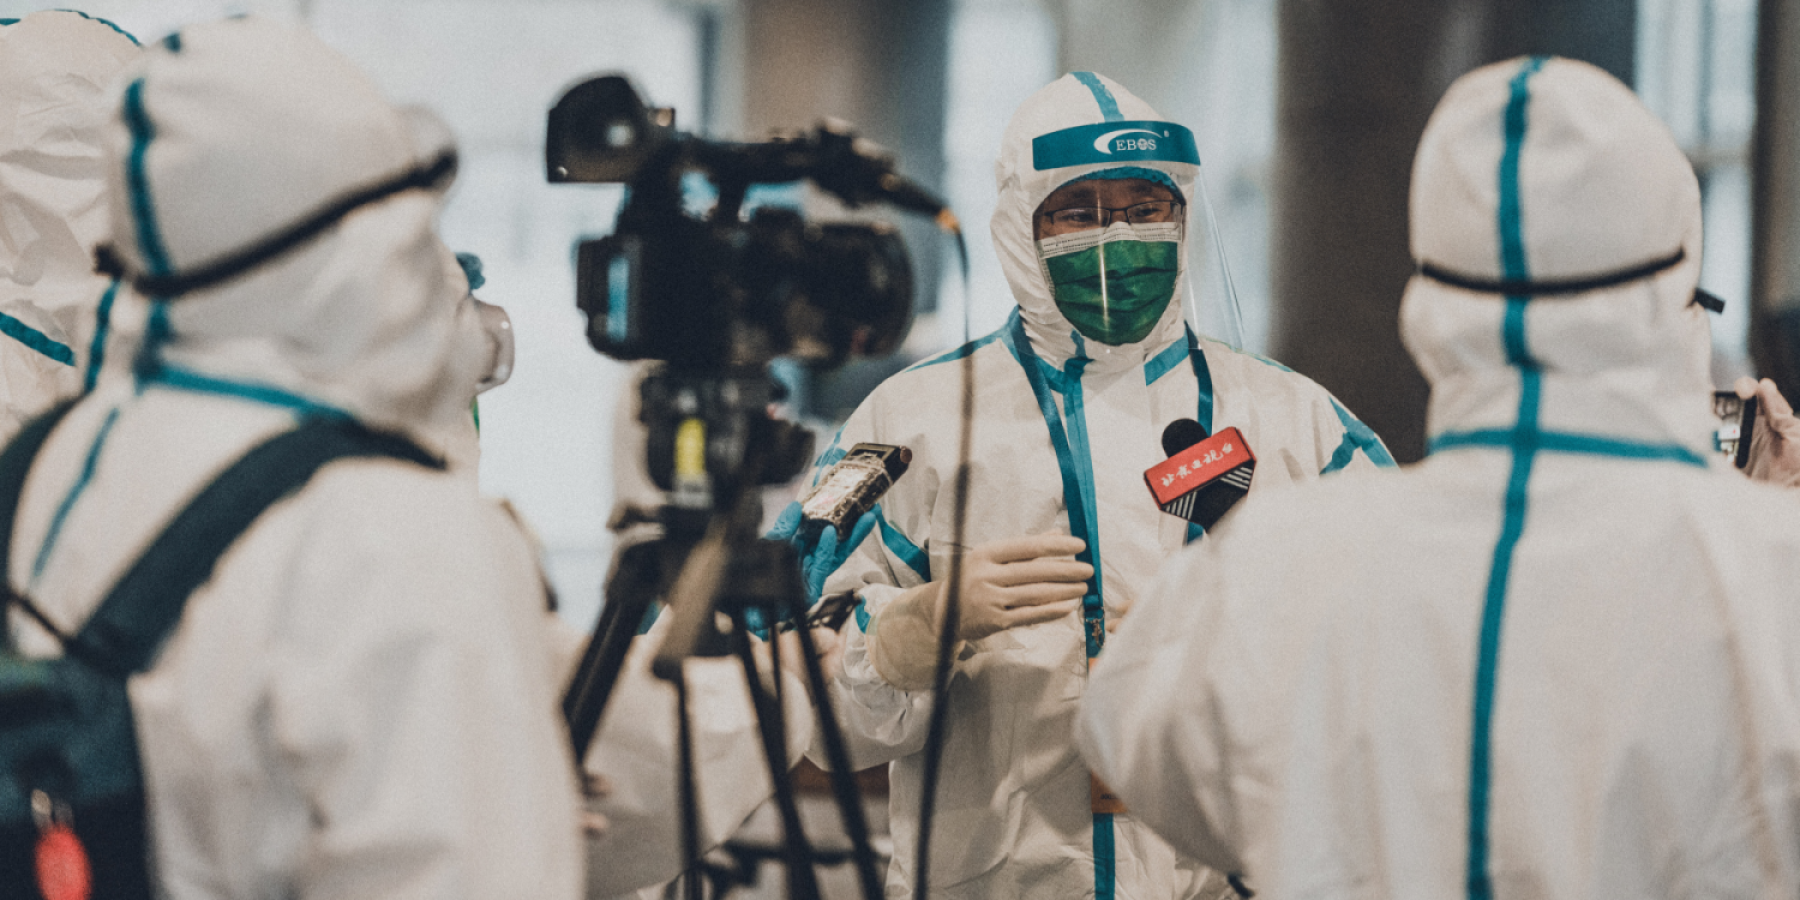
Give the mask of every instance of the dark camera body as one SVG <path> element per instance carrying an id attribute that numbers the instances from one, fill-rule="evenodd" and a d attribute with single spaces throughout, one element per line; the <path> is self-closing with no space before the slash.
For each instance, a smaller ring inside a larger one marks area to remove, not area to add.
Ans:
<path id="1" fill-rule="evenodd" d="M 577 304 L 588 317 L 588 340 L 598 351 L 618 359 L 665 359 L 676 369 L 712 371 L 760 367 L 776 356 L 790 356 L 820 367 L 835 366 L 851 356 L 891 353 L 904 336 L 912 315 L 912 276 L 905 249 L 894 229 L 883 224 L 812 224 L 793 211 L 764 208 L 742 222 L 741 206 L 749 185 L 809 179 L 851 203 L 917 200 L 892 173 L 892 160 L 844 129 L 828 127 L 795 138 L 758 144 L 712 143 L 674 130 L 670 112 L 645 108 L 625 78 L 607 76 L 578 84 L 551 109 L 545 165 L 551 182 L 620 182 L 630 186 L 614 235 L 578 247 Z M 686 215 L 681 205 L 680 176 L 689 171 L 703 172 L 719 188 L 719 202 L 707 220 Z"/>
<path id="2" fill-rule="evenodd" d="M 791 210 L 762 208 L 746 222 L 705 222 L 687 218 L 628 222 L 623 216 L 617 234 L 580 244 L 577 255 L 577 305 L 588 317 L 587 339 L 598 351 L 618 359 L 661 359 L 683 369 L 710 369 L 725 364 L 751 365 L 786 354 L 822 367 L 836 366 L 852 355 L 870 355 L 893 349 L 910 319 L 911 272 L 897 234 L 884 225 L 809 224 Z"/>

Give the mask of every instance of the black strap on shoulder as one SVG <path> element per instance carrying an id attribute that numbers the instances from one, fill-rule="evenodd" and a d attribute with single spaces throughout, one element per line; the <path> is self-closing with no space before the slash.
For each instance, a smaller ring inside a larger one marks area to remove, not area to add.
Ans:
<path id="1" fill-rule="evenodd" d="M 442 464 L 403 438 L 372 431 L 351 420 L 333 417 L 304 419 L 299 426 L 256 446 L 204 488 L 162 531 L 115 586 L 65 650 L 95 666 L 121 676 L 147 669 L 180 619 L 188 595 L 211 578 L 218 559 L 266 509 L 303 486 L 324 465 L 344 457 L 390 457 L 436 468 Z"/>
<path id="2" fill-rule="evenodd" d="M 17 599 L 11 588 L 10 573 L 10 549 L 18 503 L 31 465 L 51 432 L 75 404 L 70 400 L 58 405 L 27 424 L 0 453 L 0 593 L 4 600 L 0 605 L 0 647 L 10 647 L 7 608 Z"/>

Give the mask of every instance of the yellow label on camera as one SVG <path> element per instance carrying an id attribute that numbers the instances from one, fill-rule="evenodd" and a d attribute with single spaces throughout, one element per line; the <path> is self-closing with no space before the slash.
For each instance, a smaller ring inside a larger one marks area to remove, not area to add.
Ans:
<path id="1" fill-rule="evenodd" d="M 691 478 L 704 477 L 706 473 L 705 457 L 706 433 L 704 421 L 698 418 L 688 418 L 681 423 L 676 434 L 674 453 L 674 475 L 679 478 Z"/>

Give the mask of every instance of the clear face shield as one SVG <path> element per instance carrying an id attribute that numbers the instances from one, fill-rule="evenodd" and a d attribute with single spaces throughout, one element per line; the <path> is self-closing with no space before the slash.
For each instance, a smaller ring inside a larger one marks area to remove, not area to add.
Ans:
<path id="1" fill-rule="evenodd" d="M 1197 334 L 1221 341 L 1239 350 L 1246 349 L 1246 326 L 1235 288 L 1221 231 L 1206 191 L 1205 174 L 1203 170 L 1194 181 L 1195 206 L 1189 226 L 1186 270 L 1184 274 L 1180 300 L 1188 327 Z"/>

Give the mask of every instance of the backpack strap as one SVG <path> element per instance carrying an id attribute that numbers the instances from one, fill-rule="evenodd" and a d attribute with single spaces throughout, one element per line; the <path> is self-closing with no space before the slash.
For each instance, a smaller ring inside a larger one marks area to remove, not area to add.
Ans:
<path id="1" fill-rule="evenodd" d="M 346 417 L 314 417 L 250 450 L 198 494 L 163 530 L 109 593 L 79 633 L 67 645 L 66 651 L 101 669 L 122 676 L 147 670 L 179 621 L 189 594 L 211 578 L 219 558 L 266 509 L 304 486 L 319 469 L 335 460 L 348 457 L 387 457 L 441 469 L 442 463 L 402 437 L 375 432 Z"/>
<path id="2" fill-rule="evenodd" d="M 74 399 L 62 403 L 29 422 L 0 453 L 0 648 L 11 647 L 7 609 L 18 598 L 11 588 L 10 575 L 10 549 L 18 505 L 29 469 L 50 434 L 74 405 Z"/>

